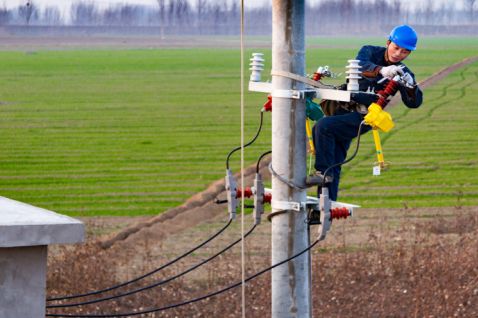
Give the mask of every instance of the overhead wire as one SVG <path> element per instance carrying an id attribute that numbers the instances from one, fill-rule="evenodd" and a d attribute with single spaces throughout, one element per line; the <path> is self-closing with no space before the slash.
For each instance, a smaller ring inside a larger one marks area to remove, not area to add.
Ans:
<path id="1" fill-rule="evenodd" d="M 46 314 L 47 317 L 74 317 L 79 318 L 94 317 L 98 318 L 115 317 L 122 317 L 143 315 L 145 314 L 162 311 L 183 306 L 203 300 L 223 293 L 227 291 L 242 285 L 242 281 L 236 283 L 214 292 L 186 301 L 179 303 L 157 308 L 142 311 L 125 313 L 105 314 Z M 313 243 L 303 250 L 296 254 L 282 261 L 264 269 L 249 277 L 245 279 L 245 282 L 248 282 L 257 277 L 273 269 L 298 257 L 312 249 L 319 241 L 317 238 Z"/>
<path id="2" fill-rule="evenodd" d="M 50 302 L 55 301 L 66 300 L 96 295 L 117 289 L 131 284 L 137 282 L 158 272 L 170 266 L 175 263 L 194 252 L 205 245 L 210 242 L 222 233 L 229 227 L 232 221 L 231 217 L 226 225 L 213 235 L 198 245 L 192 248 L 174 259 L 159 267 L 149 272 L 135 278 L 119 284 L 106 288 L 85 293 L 65 296 L 60 296 L 48 298 L 46 300 Z"/>
<path id="3" fill-rule="evenodd" d="M 163 285 L 188 273 L 205 264 L 209 262 L 220 255 L 224 253 L 242 240 L 242 237 L 231 243 L 220 251 L 208 258 L 202 261 L 182 272 L 168 278 L 152 284 L 146 286 L 131 290 L 127 292 L 105 297 L 82 302 L 66 304 L 48 305 L 46 307 L 47 309 L 54 308 L 62 308 L 82 306 L 97 303 L 120 298 L 128 296 L 134 294 L 157 287 Z M 253 232 L 257 225 L 253 225 L 249 231 L 244 235 L 244 239 L 248 236 Z"/>

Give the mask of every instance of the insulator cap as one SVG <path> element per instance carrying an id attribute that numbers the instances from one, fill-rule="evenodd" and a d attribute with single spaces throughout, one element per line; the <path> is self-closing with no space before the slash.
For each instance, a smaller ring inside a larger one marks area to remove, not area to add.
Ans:
<path id="1" fill-rule="evenodd" d="M 252 197 L 253 193 L 250 187 L 246 187 L 244 190 L 244 196 L 245 198 L 249 198 Z M 242 198 L 242 189 L 240 188 L 239 187 L 236 191 L 236 198 Z"/>
<path id="2" fill-rule="evenodd" d="M 250 77 L 250 81 L 256 82 L 260 82 L 261 80 L 261 74 L 264 69 L 264 62 L 263 53 L 252 53 L 252 58 L 249 60 L 251 61 L 249 70 L 253 71 L 252 72 Z"/>
<path id="3" fill-rule="evenodd" d="M 264 203 L 268 203 L 270 204 L 272 200 L 272 194 L 270 193 L 264 193 L 264 197 L 263 201 Z"/>

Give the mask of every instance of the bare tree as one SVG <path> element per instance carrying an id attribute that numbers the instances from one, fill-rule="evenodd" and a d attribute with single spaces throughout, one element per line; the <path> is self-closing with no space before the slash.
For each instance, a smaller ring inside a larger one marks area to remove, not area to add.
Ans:
<path id="1" fill-rule="evenodd" d="M 168 4 L 168 13 L 167 11 L 168 17 L 168 24 L 171 26 L 175 25 L 175 20 L 174 20 L 176 8 L 176 1 L 174 0 L 170 0 Z"/>
<path id="2" fill-rule="evenodd" d="M 157 0 L 159 12 L 160 25 L 164 25 L 165 15 L 165 6 L 166 8 L 165 0 Z"/>
<path id="3" fill-rule="evenodd" d="M 197 26 L 199 33 L 202 33 L 202 22 L 207 9 L 207 0 L 196 0 L 196 14 L 197 14 L 196 18 L 197 22 Z"/>
<path id="4" fill-rule="evenodd" d="M 187 24 L 189 17 L 190 13 L 189 4 L 187 0 L 176 0 L 176 19 L 179 23 L 180 25 Z"/>
<path id="5" fill-rule="evenodd" d="M 42 19 L 44 24 L 51 25 L 56 25 L 60 24 L 62 18 L 59 9 L 56 7 L 50 6 L 45 8 L 43 13 L 43 17 Z"/>
<path id="6" fill-rule="evenodd" d="M 38 15 L 37 9 L 33 2 L 31 1 L 27 1 L 25 4 L 25 5 L 19 7 L 18 13 L 21 18 L 25 21 L 26 25 L 29 25 L 31 20 L 34 15 Z"/>
<path id="7" fill-rule="evenodd" d="M 470 17 L 470 23 L 473 23 L 474 21 L 474 5 L 476 1 L 477 0 L 464 0 L 465 6 L 469 11 Z"/>
<path id="8" fill-rule="evenodd" d="M 98 22 L 98 11 L 95 4 L 91 2 L 78 2 L 71 5 L 71 17 L 73 25 L 92 25 Z"/>
<path id="9" fill-rule="evenodd" d="M 5 25 L 9 23 L 11 17 L 11 13 L 6 7 L 5 2 L 3 8 L 0 8 L 0 25 Z"/>
<path id="10" fill-rule="evenodd" d="M 136 6 L 129 5 L 125 5 L 120 7 L 120 23 L 123 25 L 134 25 L 136 21 L 138 21 L 139 12 L 139 8 Z"/>

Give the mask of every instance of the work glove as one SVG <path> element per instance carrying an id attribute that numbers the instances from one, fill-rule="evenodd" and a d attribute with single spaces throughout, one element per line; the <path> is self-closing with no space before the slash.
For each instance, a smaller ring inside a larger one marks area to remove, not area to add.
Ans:
<path id="1" fill-rule="evenodd" d="M 411 88 L 413 88 L 415 86 L 415 82 L 413 78 L 409 73 L 405 73 L 401 78 L 403 82 L 404 82 L 406 87 Z"/>
<path id="2" fill-rule="evenodd" d="M 371 93 L 358 92 L 356 93 L 351 93 L 351 100 L 356 102 L 359 104 L 363 105 L 368 106 L 373 103 L 377 102 L 379 96 Z"/>
<path id="3" fill-rule="evenodd" d="M 394 78 L 397 74 L 402 75 L 404 74 L 403 69 L 404 66 L 403 65 L 399 66 L 395 65 L 390 65 L 392 66 L 382 67 L 379 72 L 382 76 L 386 78 L 390 79 Z"/>
<path id="4" fill-rule="evenodd" d="M 317 121 L 324 116 L 324 115 L 321 108 L 317 103 L 313 102 L 311 97 L 307 97 L 306 100 L 306 116 L 312 120 L 315 121 Z"/>
<path id="5" fill-rule="evenodd" d="M 368 108 L 368 112 L 364 119 L 365 123 L 373 127 L 381 130 L 387 132 L 391 130 L 394 126 L 391 115 L 387 112 L 382 109 L 378 104 L 372 103 Z"/>

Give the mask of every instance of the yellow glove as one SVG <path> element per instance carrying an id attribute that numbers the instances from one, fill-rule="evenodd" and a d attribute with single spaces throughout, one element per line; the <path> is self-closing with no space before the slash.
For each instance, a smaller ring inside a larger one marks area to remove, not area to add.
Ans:
<path id="1" fill-rule="evenodd" d="M 390 131 L 394 126 L 391 115 L 387 112 L 382 110 L 382 109 L 377 103 L 372 103 L 368 108 L 368 114 L 364 117 L 365 123 L 373 127 L 373 128 L 377 128 L 385 132 Z"/>

